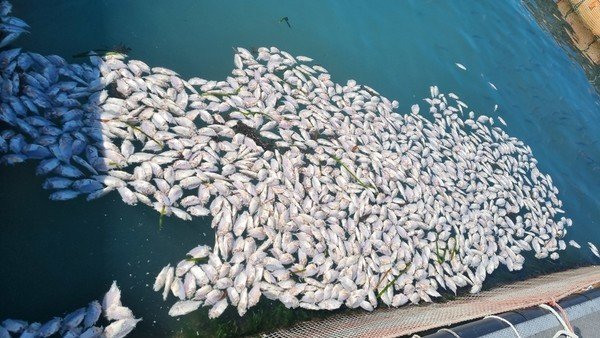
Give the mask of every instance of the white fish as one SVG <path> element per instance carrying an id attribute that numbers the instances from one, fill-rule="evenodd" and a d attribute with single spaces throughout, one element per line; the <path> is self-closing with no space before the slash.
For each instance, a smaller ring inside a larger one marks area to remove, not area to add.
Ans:
<path id="1" fill-rule="evenodd" d="M 170 309 L 168 313 L 170 316 L 174 317 L 184 315 L 194 311 L 198 309 L 202 302 L 198 301 L 195 301 L 185 300 L 183 301 L 179 301 L 174 304 Z"/>
<path id="2" fill-rule="evenodd" d="M 105 328 L 104 333 L 105 338 L 122 338 L 129 334 L 136 326 L 138 322 L 142 320 L 141 318 L 139 319 L 124 319 L 113 322 Z"/>
<path id="3" fill-rule="evenodd" d="M 599 258 L 600 258 L 600 254 L 597 247 L 592 243 L 590 242 L 588 242 L 589 247 L 593 254 Z"/>
<path id="4" fill-rule="evenodd" d="M 507 124 L 503 118 L 499 116 L 497 117 L 500 122 L 501 123 L 505 126 L 507 126 Z"/>
<path id="5" fill-rule="evenodd" d="M 411 110 L 412 114 L 416 114 L 414 115 L 418 114 L 420 109 L 418 105 L 414 104 L 416 105 L 412 105 L 411 108 Z"/>
<path id="6" fill-rule="evenodd" d="M 249 294 L 246 288 L 244 288 L 240 294 L 239 299 L 237 306 L 238 314 L 241 316 L 245 315 L 246 312 L 249 307 L 248 303 L 249 299 Z"/>
<path id="7" fill-rule="evenodd" d="M 108 309 L 113 306 L 122 306 L 121 299 L 121 292 L 116 283 L 114 280 L 108 292 L 104 295 L 102 303 L 102 308 L 105 312 L 106 315 L 107 308 Z"/>
<path id="8" fill-rule="evenodd" d="M 129 308 L 122 306 L 113 305 L 106 310 L 106 318 L 110 321 L 112 321 L 124 319 L 133 319 L 134 317 L 132 312 Z"/>
<path id="9" fill-rule="evenodd" d="M 576 241 L 572 240 L 570 240 L 569 243 L 569 245 L 578 249 L 582 248 L 581 247 Z"/>
<path id="10" fill-rule="evenodd" d="M 334 310 L 339 308 L 342 304 L 343 303 L 335 299 L 328 299 L 319 303 L 318 305 L 320 309 L 330 310 Z"/>
<path id="11" fill-rule="evenodd" d="M 210 214 L 210 210 L 206 208 L 199 206 L 192 206 L 187 209 L 190 214 L 197 217 L 206 216 Z"/>
<path id="12" fill-rule="evenodd" d="M 163 291 L 163 300 L 166 300 L 170 290 L 171 290 L 171 284 L 173 284 L 173 280 L 175 279 L 175 270 L 172 266 L 167 269 L 167 274 L 165 277 L 165 287 Z"/>
<path id="13" fill-rule="evenodd" d="M 218 317 L 224 312 L 228 305 L 227 298 L 224 298 L 219 301 L 213 305 L 209 311 L 209 319 L 213 319 Z"/>
<path id="14" fill-rule="evenodd" d="M 163 267 L 163 268 L 157 276 L 153 285 L 153 289 L 154 291 L 158 291 L 162 289 L 164 287 L 168 271 L 171 266 L 168 264 L 167 266 Z"/>
<path id="15" fill-rule="evenodd" d="M 489 82 L 487 83 L 495 90 L 497 90 L 497 88 L 493 83 Z"/>
<path id="16" fill-rule="evenodd" d="M 459 63 L 455 63 L 455 65 L 459 68 L 463 70 L 467 70 L 467 68 L 463 65 Z"/>
<path id="17" fill-rule="evenodd" d="M 248 303 L 247 307 L 249 308 L 255 306 L 259 302 L 261 294 L 259 285 L 257 284 L 252 287 L 248 293 Z"/>
<path id="18" fill-rule="evenodd" d="M 211 251 L 210 247 L 209 247 L 205 245 L 200 245 L 188 251 L 187 255 L 192 257 L 193 258 L 198 259 L 207 257 L 210 253 Z"/>

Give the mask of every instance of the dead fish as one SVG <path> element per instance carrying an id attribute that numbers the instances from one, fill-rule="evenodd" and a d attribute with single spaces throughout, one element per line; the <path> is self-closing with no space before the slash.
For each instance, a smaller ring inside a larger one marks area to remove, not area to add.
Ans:
<path id="1" fill-rule="evenodd" d="M 60 329 L 62 320 L 60 317 L 54 317 L 53 319 L 47 322 L 40 327 L 37 333 L 41 336 L 44 337 L 48 337 L 56 333 Z"/>
<path id="2" fill-rule="evenodd" d="M 168 313 L 170 316 L 174 317 L 184 315 L 194 311 L 198 309 L 202 302 L 198 301 L 182 300 L 184 301 L 179 301 L 174 304 L 170 309 Z"/>
<path id="3" fill-rule="evenodd" d="M 106 312 L 110 307 L 115 306 L 122 306 L 121 299 L 121 292 L 116 283 L 114 280 L 109 290 L 105 295 L 103 298 L 102 304 L 102 308 L 106 316 Z"/>
<path id="4" fill-rule="evenodd" d="M 154 283 L 153 288 L 154 291 L 158 291 L 162 289 L 164 287 L 168 270 L 171 267 L 169 263 L 167 266 L 163 267 L 163 268 L 157 276 Z"/>
<path id="5" fill-rule="evenodd" d="M 87 306 L 86 312 L 83 323 L 84 323 L 84 328 L 86 328 L 90 327 L 95 324 L 98 320 L 100 316 L 102 311 L 102 307 L 98 301 L 94 301 L 90 303 L 89 302 L 88 308 Z"/>
<path id="6" fill-rule="evenodd" d="M 129 334 L 136 326 L 138 322 L 142 320 L 141 318 L 139 319 L 123 319 L 113 322 L 104 329 L 104 336 L 107 338 L 122 338 Z"/>
<path id="7" fill-rule="evenodd" d="M 589 242 L 588 243 L 589 247 L 592 252 L 596 257 L 600 258 L 600 254 L 598 249 L 593 243 Z"/>

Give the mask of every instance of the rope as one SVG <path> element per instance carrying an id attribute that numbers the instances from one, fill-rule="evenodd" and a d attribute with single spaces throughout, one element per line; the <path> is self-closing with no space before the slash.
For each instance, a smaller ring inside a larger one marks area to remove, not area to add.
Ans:
<path id="1" fill-rule="evenodd" d="M 548 304 L 553 307 L 557 307 L 559 310 L 562 317 L 565 321 L 568 326 L 569 330 L 572 332 L 574 332 L 574 330 L 569 320 L 568 316 L 566 312 L 559 303 L 556 302 L 555 299 L 552 299 Z"/>
<path id="2" fill-rule="evenodd" d="M 497 319 L 509 325 L 510 327 L 514 332 L 517 338 L 522 338 L 521 336 L 515 327 L 511 322 L 504 318 L 494 315 L 490 315 L 488 316 L 487 316 L 483 319 L 492 318 Z"/>
<path id="3" fill-rule="evenodd" d="M 539 307 L 545 309 L 549 311 L 558 319 L 559 323 L 563 326 L 563 330 L 561 330 L 557 331 L 553 338 L 555 338 L 559 337 L 563 335 L 570 338 L 579 338 L 573 331 L 572 327 L 563 320 L 562 316 L 557 313 L 554 309 L 554 308 L 546 304 L 540 304 Z M 553 303 L 557 305 L 559 305 L 553 301 L 549 303 Z M 564 312 L 562 308 L 559 309 Z"/>
<path id="4" fill-rule="evenodd" d="M 457 338 L 461 338 L 458 334 L 450 329 L 446 328 L 443 328 L 437 331 L 439 332 L 441 331 L 449 333 L 455 337 Z"/>

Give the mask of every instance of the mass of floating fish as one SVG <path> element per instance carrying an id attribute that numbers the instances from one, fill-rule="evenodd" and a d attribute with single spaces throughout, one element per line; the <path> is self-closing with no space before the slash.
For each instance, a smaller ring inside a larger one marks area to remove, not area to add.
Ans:
<path id="1" fill-rule="evenodd" d="M 21 338 L 54 337 L 72 338 L 76 337 L 85 338 L 119 338 L 124 337 L 132 331 L 141 319 L 136 319 L 130 309 L 124 306 L 121 302 L 121 292 L 114 281 L 111 287 L 104 297 L 101 304 L 99 301 L 92 301 L 85 307 L 80 308 L 70 313 L 63 317 L 55 317 L 45 323 L 29 323 L 25 321 L 12 319 L 6 319 L 0 323 L 0 338 L 21 337 Z M 106 320 L 106 327 L 98 326 L 102 321 L 101 316 L 103 313 Z"/>
<path id="2" fill-rule="evenodd" d="M 90 64 L 71 64 L 55 54 L 47 56 L 15 49 L 0 52 L 2 84 L 0 114 L 0 162 L 11 165 L 32 159 L 39 160 L 36 174 L 49 176 L 44 183 L 52 200 L 68 200 L 84 194 L 90 201 L 116 190 L 126 204 L 146 204 L 162 214 L 188 219 L 210 215 L 215 233 L 215 247 L 199 245 L 175 266 L 167 265 L 157 276 L 153 287 L 166 300 L 171 293 L 178 299 L 168 313 L 173 316 L 183 315 L 208 305 L 210 318 L 218 317 L 231 305 L 242 316 L 264 296 L 293 308 L 336 310 L 342 306 L 372 310 L 381 303 L 396 307 L 408 303 L 431 302 L 443 289 L 456 293 L 458 288 L 469 286 L 472 293 L 479 292 L 486 277 L 503 264 L 511 271 L 522 269 L 526 251 L 533 251 L 537 259 L 558 259 L 571 219 L 565 218 L 551 176 L 541 173 L 529 147 L 494 124 L 494 118 L 475 114 L 456 94 L 442 94 L 434 85 L 423 106 L 413 105 L 408 113 L 398 114 L 399 103 L 385 98 L 371 88 L 349 79 L 345 85 L 334 82 L 327 70 L 306 56 L 295 56 L 274 47 L 260 48 L 254 54 L 242 48 L 234 49 L 234 71 L 222 82 L 199 78 L 183 79 L 176 72 L 118 55 L 90 57 Z"/>

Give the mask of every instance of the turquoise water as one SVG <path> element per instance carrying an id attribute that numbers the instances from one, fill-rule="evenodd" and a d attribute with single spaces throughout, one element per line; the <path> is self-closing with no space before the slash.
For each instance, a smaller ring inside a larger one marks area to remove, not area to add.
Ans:
<path id="1" fill-rule="evenodd" d="M 66 57 L 87 50 L 123 43 L 132 48 L 130 56 L 152 65 L 171 68 L 185 77 L 198 76 L 209 79 L 224 79 L 233 67 L 232 47 L 276 46 L 293 54 L 308 55 L 328 69 L 337 83 L 351 78 L 377 89 L 382 95 L 400 101 L 400 111 L 408 111 L 410 106 L 428 95 L 430 85 L 438 85 L 443 92 L 455 92 L 478 113 L 502 116 L 508 123 L 507 131 L 530 145 L 542 171 L 550 174 L 560 190 L 565 210 L 574 223 L 567 237 L 583 244 L 589 240 L 600 244 L 600 98 L 579 64 L 540 26 L 520 1 L 408 1 L 396 2 L 322 1 L 298 2 L 264 1 L 259 2 L 233 1 L 226 5 L 217 1 L 113 1 L 14 1 L 14 13 L 30 24 L 32 33 L 18 41 L 23 48 L 45 54 L 58 54 Z M 130 207 L 122 203 L 117 193 L 90 203 L 82 201 L 50 202 L 32 165 L 21 165 L 13 168 L 0 167 L 0 201 L 4 215 L 0 243 L 0 318 L 10 317 L 41 321 L 78 307 L 103 294 L 115 278 L 122 287 L 124 303 L 144 319 L 132 336 L 163 336 L 180 332 L 214 335 L 219 324 L 227 325 L 237 314 L 209 321 L 204 310 L 177 320 L 166 315 L 169 305 L 148 287 L 162 266 L 180 260 L 190 248 L 199 243 L 213 244 L 209 220 L 200 218 L 188 223 L 169 218 L 159 232 L 157 214 L 146 207 Z M 572 266 L 597 263 L 587 249 L 579 251 L 571 249 L 561 255 L 560 264 L 529 259 L 525 270 L 537 273 Z M 490 279 L 499 282 L 522 276 L 500 271 Z M 263 316 L 272 315 L 271 304 L 263 304 Z M 292 29 L 278 21 L 288 15 Z M 456 68 L 455 61 L 465 65 L 468 71 Z M 499 106 L 497 114 L 492 114 L 495 103 Z M 492 89 L 488 82 L 494 83 L 498 90 Z"/>

